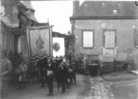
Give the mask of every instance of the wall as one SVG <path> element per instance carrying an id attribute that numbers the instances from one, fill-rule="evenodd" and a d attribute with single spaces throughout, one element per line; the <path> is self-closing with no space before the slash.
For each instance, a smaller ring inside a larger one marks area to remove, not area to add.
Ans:
<path id="1" fill-rule="evenodd" d="M 6 25 L 2 23 L 1 26 L 1 35 L 2 37 L 1 38 L 2 50 L 4 50 L 8 52 L 11 52 L 9 51 L 14 52 L 15 52 L 15 44 L 14 46 L 15 40 L 15 35 L 13 31 L 12 32 L 11 28 L 7 27 Z"/>
<path id="2" fill-rule="evenodd" d="M 75 35 L 75 56 L 80 55 L 78 54 L 93 55 L 102 55 L 102 48 L 104 47 L 103 40 L 103 30 L 106 29 L 115 29 L 116 31 L 116 47 L 117 53 L 115 57 L 115 59 L 119 59 L 120 57 L 120 60 L 124 58 L 126 61 L 126 59 L 130 60 L 133 59 L 137 60 L 138 58 L 138 48 L 135 47 L 134 38 L 134 29 L 135 27 L 138 28 L 138 20 L 129 20 L 123 19 L 121 20 L 77 20 L 75 21 L 75 25 L 73 31 L 72 31 Z M 90 49 L 86 49 L 82 47 L 82 30 L 84 29 L 92 29 L 94 32 L 94 48 Z M 137 62 L 136 64 L 138 64 Z"/>
<path id="3" fill-rule="evenodd" d="M 2 46 L 2 35 L 1 28 L 0 29 L 0 52 L 1 54 Z M 1 27 L 1 22 L 0 21 L 0 25 Z"/>
<path id="4" fill-rule="evenodd" d="M 24 57 L 27 57 L 29 53 L 28 50 L 28 44 L 26 35 L 23 35 L 19 36 L 18 41 L 18 46 L 17 44 L 18 47 L 17 53 L 18 51 L 18 53 L 22 53 Z"/>

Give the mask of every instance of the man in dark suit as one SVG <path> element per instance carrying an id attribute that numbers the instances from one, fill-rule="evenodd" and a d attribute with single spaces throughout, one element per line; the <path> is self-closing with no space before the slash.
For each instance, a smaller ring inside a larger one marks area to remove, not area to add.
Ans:
<path id="1" fill-rule="evenodd" d="M 39 73 L 40 81 L 41 87 L 44 87 L 45 85 L 46 75 L 47 65 L 48 67 L 47 57 L 44 57 L 40 59 L 37 64 L 38 65 Z"/>
<path id="2" fill-rule="evenodd" d="M 53 88 L 54 77 L 54 73 L 51 60 L 49 58 L 48 62 L 47 73 L 47 82 L 49 93 L 48 95 L 51 95 L 49 96 L 53 95 L 53 91 L 54 87 Z"/>
<path id="3" fill-rule="evenodd" d="M 58 84 L 59 83 L 58 87 L 60 88 L 61 86 L 62 92 L 63 94 L 66 90 L 66 86 L 67 82 L 66 84 L 67 78 L 67 70 L 65 61 L 63 60 L 59 66 L 58 69 L 58 75 L 57 73 L 58 77 L 58 82 L 59 80 Z"/>

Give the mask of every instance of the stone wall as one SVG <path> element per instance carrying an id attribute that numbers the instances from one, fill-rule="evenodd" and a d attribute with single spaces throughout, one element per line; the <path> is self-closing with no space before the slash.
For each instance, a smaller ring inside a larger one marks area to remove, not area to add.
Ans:
<path id="1" fill-rule="evenodd" d="M 116 45 L 114 49 L 115 49 L 116 53 L 114 56 L 114 59 L 124 61 L 131 60 L 129 61 L 134 60 L 138 67 L 138 64 L 136 60 L 138 60 L 138 48 L 135 47 L 134 33 L 134 29 L 137 28 L 138 30 L 138 20 L 132 19 L 133 20 L 125 19 L 120 20 L 114 19 L 116 20 L 76 20 L 74 24 L 74 29 L 71 31 L 74 33 L 75 37 L 75 47 L 74 45 L 75 51 L 75 56 L 79 55 L 77 54 L 91 55 L 95 55 L 102 56 L 102 50 L 104 47 L 104 36 L 103 31 L 106 29 L 113 29 L 117 32 L 115 34 L 116 36 Z M 87 49 L 83 48 L 82 43 L 82 30 L 88 30 L 86 29 L 91 29 L 94 33 L 94 47 L 91 49 Z"/>

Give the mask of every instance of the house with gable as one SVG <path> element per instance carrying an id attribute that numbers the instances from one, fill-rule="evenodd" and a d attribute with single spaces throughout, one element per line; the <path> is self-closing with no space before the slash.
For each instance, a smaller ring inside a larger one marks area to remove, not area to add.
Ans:
<path id="1" fill-rule="evenodd" d="M 135 1 L 87 1 L 87 0 L 80 4 L 79 0 L 75 0 L 73 3 L 73 14 L 71 18 L 70 16 L 70 20 L 72 25 L 72 32 L 75 37 L 73 48 L 74 58 L 82 57 L 86 62 L 87 60 L 87 64 L 91 64 L 93 60 L 98 60 L 103 66 L 102 67 L 104 68 L 105 72 L 108 72 L 113 71 L 117 69 L 122 69 L 125 64 L 131 64 L 131 69 L 138 69 L 138 61 L 137 63 L 138 57 L 138 7 Z M 111 63 L 108 65 L 103 65 L 105 63 Z M 119 63 L 118 65 L 116 64 Z"/>

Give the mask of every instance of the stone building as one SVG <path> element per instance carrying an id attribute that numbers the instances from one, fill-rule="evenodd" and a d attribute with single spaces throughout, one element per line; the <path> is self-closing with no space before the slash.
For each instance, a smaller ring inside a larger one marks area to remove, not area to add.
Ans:
<path id="1" fill-rule="evenodd" d="M 73 15 L 70 19 L 72 26 L 72 32 L 75 36 L 74 51 L 74 55 L 75 57 L 82 56 L 87 59 L 88 64 L 90 63 L 94 60 L 100 60 L 100 62 L 105 63 L 112 63 L 112 65 L 106 65 L 104 66 L 105 70 L 109 71 L 113 71 L 114 67 L 115 67 L 114 63 L 117 62 L 125 62 L 134 63 L 135 65 L 136 66 L 132 68 L 138 68 L 138 61 L 137 63 L 138 57 L 138 7 L 135 2 L 129 1 L 113 1 L 115 2 L 107 1 L 84 1 L 81 5 L 78 0 L 73 1 Z"/>
<path id="2" fill-rule="evenodd" d="M 10 51 L 14 52 L 15 50 L 15 48 L 14 43 L 16 42 L 15 39 L 16 38 L 15 35 L 16 33 L 15 32 L 19 25 L 18 12 L 18 11 L 15 0 L 10 1 L 8 0 L 1 0 L 1 16 L 0 23 L 1 27 L 0 25 L 1 30 L 0 33 L 1 37 L 0 41 L 1 39 L 0 43 L 1 41 L 1 49 L 3 50 Z"/>
<path id="3" fill-rule="evenodd" d="M 35 11 L 34 10 L 31 6 L 31 5 L 30 1 L 26 1 L 12 0 L 2 0 L 1 3 L 1 10 L 2 8 L 1 15 L 1 32 L 0 34 L 2 39 L 1 40 L 1 46 L 2 50 L 3 50 L 8 53 L 23 53 L 24 56 L 27 56 L 29 52 L 28 49 L 27 40 L 26 31 L 27 27 L 37 25 L 39 24 L 36 20 L 34 16 Z"/>

